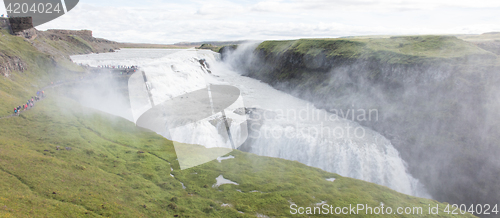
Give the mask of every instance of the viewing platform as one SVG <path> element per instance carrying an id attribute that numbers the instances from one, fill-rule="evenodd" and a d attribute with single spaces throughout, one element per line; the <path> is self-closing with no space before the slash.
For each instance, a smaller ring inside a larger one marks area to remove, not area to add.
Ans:
<path id="1" fill-rule="evenodd" d="M 79 65 L 81 66 L 88 70 L 89 72 L 94 73 L 106 73 L 108 72 L 114 74 L 118 74 L 122 75 L 125 74 L 127 75 L 132 74 L 139 71 L 139 68 L 136 66 L 103 66 L 93 67 L 86 65 Z"/>

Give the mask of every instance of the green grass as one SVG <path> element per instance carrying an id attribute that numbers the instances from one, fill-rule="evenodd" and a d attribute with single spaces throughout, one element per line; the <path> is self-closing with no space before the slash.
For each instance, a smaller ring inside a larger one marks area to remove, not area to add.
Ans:
<path id="1" fill-rule="evenodd" d="M 257 46 L 257 50 L 265 51 L 266 55 L 277 56 L 286 52 L 300 55 L 316 57 L 318 55 L 323 55 L 327 58 L 362 59 L 374 59 L 390 63 L 412 64 L 435 59 L 452 59 L 472 57 L 480 57 L 484 59 L 497 60 L 495 55 L 478 47 L 471 43 L 459 39 L 453 36 L 400 36 L 402 37 L 378 38 L 353 38 L 347 39 L 343 38 L 327 39 L 305 39 L 282 41 L 266 41 Z"/>

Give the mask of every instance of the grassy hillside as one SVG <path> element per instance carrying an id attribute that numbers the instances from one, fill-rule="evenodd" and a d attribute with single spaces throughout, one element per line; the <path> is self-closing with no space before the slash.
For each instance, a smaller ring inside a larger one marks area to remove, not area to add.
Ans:
<path id="1" fill-rule="evenodd" d="M 274 56 L 286 53 L 284 52 L 292 53 L 297 56 L 308 56 L 315 57 L 319 55 L 323 55 L 327 58 L 358 59 L 375 59 L 394 64 L 400 64 L 419 63 L 427 60 L 440 59 L 453 59 L 467 57 L 480 57 L 490 59 L 497 59 L 493 54 L 478 47 L 471 43 L 459 39 L 453 36 L 400 36 L 402 37 L 379 38 L 357 38 L 347 39 L 343 38 L 325 39 L 304 39 L 285 41 L 265 41 L 256 48 L 267 56 Z"/>
<path id="2" fill-rule="evenodd" d="M 176 215 L 183 217 L 253 217 L 260 213 L 269 216 L 289 216 L 289 206 L 291 201 L 300 206 L 312 206 L 323 201 L 335 206 L 347 206 L 351 204 L 366 204 L 375 207 L 382 203 L 387 207 L 423 207 L 425 211 L 429 204 L 436 205 L 435 201 L 407 196 L 381 186 L 354 179 L 346 178 L 292 161 L 263 157 L 237 151 L 231 153 L 235 158 L 220 162 L 215 161 L 180 172 L 172 143 L 156 134 L 136 127 L 129 121 L 82 107 L 54 91 L 47 92 L 51 97 L 37 104 L 35 109 L 14 118 L 0 120 L 0 181 L 0 217 L 100 217 L 169 217 Z M 220 174 L 240 185 L 223 185 L 219 187 L 212 187 Z M 337 178 L 333 183 L 326 178 Z"/>
<path id="3" fill-rule="evenodd" d="M 72 64 L 65 54 L 61 54 L 60 58 L 53 56 L 53 53 L 44 53 L 43 50 L 32 45 L 39 43 L 42 38 L 31 41 L 23 38 L 10 35 L 6 30 L 1 30 L 0 45 L 0 109 L 0 116 L 4 116 L 13 113 L 13 108 L 21 104 L 34 96 L 37 90 L 56 81 L 79 76 L 83 74 L 83 69 L 76 65 Z M 57 47 L 58 43 L 49 41 L 43 46 L 58 51 L 61 46 L 65 46 L 65 44 L 61 44 Z"/>
<path id="4" fill-rule="evenodd" d="M 324 77 L 331 69 L 356 64 L 374 68 L 373 73 L 370 77 L 375 78 L 379 76 L 379 68 L 389 67 L 393 68 L 398 67 L 431 66 L 442 65 L 446 67 L 453 65 L 480 64 L 486 66 L 500 66 L 500 60 L 495 53 L 483 49 L 470 42 L 465 41 L 452 36 L 398 36 L 383 38 L 361 38 L 306 39 L 279 41 L 264 41 L 256 47 L 255 53 L 259 61 L 255 63 L 250 63 L 246 66 L 248 75 L 271 83 L 282 82 L 288 82 L 293 79 L 309 79 L 311 75 L 319 81 L 326 81 Z M 221 49 L 222 54 L 229 49 Z"/>
<path id="5" fill-rule="evenodd" d="M 314 206 L 322 201 L 339 208 L 361 203 L 375 208 L 383 203 L 385 207 L 423 207 L 422 217 L 426 217 L 428 205 L 440 205 L 440 217 L 448 217 L 444 211 L 445 205 L 432 200 L 417 198 L 398 193 L 382 186 L 333 174 L 292 161 L 263 157 L 237 151 L 231 153 L 235 158 L 219 162 L 215 160 L 203 165 L 180 171 L 172 142 L 167 140 L 152 132 L 138 128 L 129 121 L 81 106 L 69 96 L 73 83 L 46 90 L 48 97 L 37 104 L 34 109 L 24 112 L 18 117 L 0 119 L 0 217 L 253 217 L 265 215 L 271 217 L 289 217 L 291 202 L 303 207 Z M 70 63 L 43 52 L 47 48 L 62 54 L 72 53 L 73 46 L 84 48 L 77 44 L 67 45 L 68 41 L 51 42 L 41 38 L 35 43 L 44 43 L 42 48 L 32 46 L 32 41 L 4 34 L 1 39 L 1 53 L 7 62 L 18 59 L 24 64 L 22 69 L 12 68 L 8 74 L 1 75 L 0 97 L 1 117 L 11 113 L 10 108 L 21 103 L 41 87 L 53 80 L 80 77 L 84 72 L 67 70 L 79 68 Z M 238 183 L 213 187 L 219 175 Z M 193 149 L 202 150 L 200 146 L 192 145 Z M 396 215 L 379 215 L 385 217 L 396 217 Z M 335 182 L 327 181 L 328 178 L 335 178 Z M 308 217 L 311 215 L 297 215 L 297 217 Z"/>

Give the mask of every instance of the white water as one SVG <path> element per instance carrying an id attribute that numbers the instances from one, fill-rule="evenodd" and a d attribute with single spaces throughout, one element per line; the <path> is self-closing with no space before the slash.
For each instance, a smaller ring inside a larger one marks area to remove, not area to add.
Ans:
<path id="1" fill-rule="evenodd" d="M 420 183 L 407 172 L 405 163 L 400 157 L 398 152 L 387 139 L 381 135 L 350 120 L 342 119 L 329 119 L 332 115 L 323 110 L 318 110 L 304 101 L 277 90 L 262 82 L 246 77 L 241 76 L 225 64 L 218 61 L 218 55 L 209 51 L 183 50 L 161 50 L 125 49 L 115 53 L 83 55 L 71 57 L 76 62 L 92 66 L 107 65 L 136 65 L 145 71 L 152 88 L 153 99 L 155 103 L 196 90 L 205 88 L 207 83 L 216 84 L 228 84 L 240 88 L 246 108 L 260 108 L 270 111 L 277 112 L 277 116 L 265 120 L 261 128 L 249 128 L 254 132 L 250 151 L 259 155 L 282 158 L 296 161 L 344 176 L 355 178 L 383 185 L 403 193 L 421 197 L 430 197 Z M 218 134 L 217 128 L 212 125 L 197 126 L 197 131 L 200 135 L 197 140 L 204 142 L 207 147 L 213 146 L 217 147 L 225 141 Z M 197 61 L 202 58 L 206 59 L 210 66 L 212 75 L 202 69 Z M 329 133 L 336 128 L 345 130 L 341 138 Z M 356 137 L 354 129 L 363 130 L 363 137 Z M 307 116 L 299 117 L 299 112 L 303 112 Z M 235 129 L 239 126 L 231 126 L 231 132 Z M 174 90 L 169 92 L 165 95 L 165 89 Z"/>

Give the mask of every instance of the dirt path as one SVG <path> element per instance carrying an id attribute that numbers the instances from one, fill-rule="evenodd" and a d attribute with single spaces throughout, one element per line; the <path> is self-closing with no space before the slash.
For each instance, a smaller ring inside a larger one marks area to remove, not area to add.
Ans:
<path id="1" fill-rule="evenodd" d="M 49 88 L 57 87 L 68 83 L 75 82 L 80 82 L 92 79 L 96 78 L 94 77 L 96 76 L 88 78 L 82 79 L 75 79 L 63 81 L 59 81 L 55 83 L 44 87 L 39 90 L 40 92 L 45 90 Z M 26 110 L 20 111 L 19 114 L 31 110 L 36 105 L 35 103 L 39 102 L 45 99 L 47 97 L 45 96 L 46 97 L 41 97 L 40 100 L 36 101 L 33 103 L 33 107 L 29 108 Z M 20 115 L 17 115 L 13 113 L 13 114 L 6 116 L 0 117 L 0 120 L 14 117 L 18 117 Z"/>
<path id="2" fill-rule="evenodd" d="M 119 72 L 125 72 L 132 69 L 121 68 L 113 69 L 91 67 L 90 67 L 87 70 L 87 72 L 91 72 L 92 75 L 85 76 L 84 78 L 80 79 L 79 78 L 75 79 L 60 81 L 58 81 L 52 84 L 46 86 L 40 89 L 39 91 L 43 91 L 46 89 L 60 86 L 68 83 L 75 82 L 82 82 L 92 80 L 97 78 L 101 76 L 110 76 L 119 75 L 115 72 L 111 72 L 110 70 L 115 70 Z M 14 117 L 18 117 L 18 115 L 17 115 L 13 113 L 13 114 L 6 116 L 0 117 L 0 120 Z M 132 74 L 136 71 L 135 70 L 140 70 L 139 68 L 135 68 Z M 25 111 L 20 111 L 19 114 L 23 113 Z M 40 99 L 38 102 L 44 99 L 46 97 Z M 108 72 L 106 73 L 100 74 L 102 73 L 100 72 Z M 31 110 L 32 108 L 30 108 L 26 110 Z"/>

